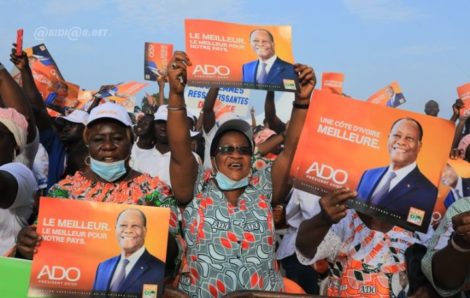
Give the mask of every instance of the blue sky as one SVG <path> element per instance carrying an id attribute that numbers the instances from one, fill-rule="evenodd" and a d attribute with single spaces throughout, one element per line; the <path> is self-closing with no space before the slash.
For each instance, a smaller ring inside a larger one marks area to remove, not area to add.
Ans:
<path id="1" fill-rule="evenodd" d="M 426 101 L 432 98 L 439 102 L 441 108 L 440 117 L 449 118 L 451 114 L 451 105 L 457 97 L 456 87 L 470 81 L 469 36 L 470 21 L 468 17 L 470 2 L 463 0 L 447 1 L 401 0 L 286 1 L 200 0 L 163 0 L 61 1 L 57 0 L 35 1 L 17 0 L 2 3 L 2 25 L 0 29 L 0 61 L 11 68 L 8 58 L 11 43 L 15 40 L 17 28 L 25 28 L 24 47 L 45 43 L 66 79 L 86 89 L 95 89 L 104 84 L 134 80 L 143 81 L 144 42 L 152 41 L 174 44 L 176 49 L 184 49 L 184 18 L 201 18 L 250 24 L 291 25 L 293 33 L 293 48 L 295 60 L 313 66 L 318 76 L 324 71 L 336 71 L 345 73 L 344 92 L 356 98 L 364 99 L 394 80 L 398 81 L 408 101 L 399 108 L 422 112 Z M 70 30 L 75 33 L 85 30 L 101 30 L 101 36 L 91 37 L 69 33 L 70 36 L 38 35 L 44 29 Z M 255 109 L 262 111 L 264 92 L 253 92 Z M 145 90 L 151 92 L 158 87 L 153 83 Z"/>

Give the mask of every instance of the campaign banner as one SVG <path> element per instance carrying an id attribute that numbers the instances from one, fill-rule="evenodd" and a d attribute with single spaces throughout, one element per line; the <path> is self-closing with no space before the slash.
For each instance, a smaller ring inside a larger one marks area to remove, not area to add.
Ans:
<path id="1" fill-rule="evenodd" d="M 79 86 L 70 82 L 66 81 L 60 72 L 55 62 L 47 48 L 43 43 L 24 50 L 28 57 L 30 67 L 33 75 L 34 81 L 40 94 L 48 107 L 55 110 L 63 110 L 66 108 L 75 108 L 78 104 L 77 98 L 79 90 Z M 14 68 L 12 75 L 17 82 L 22 86 L 21 75 L 18 69 Z"/>
<path id="2" fill-rule="evenodd" d="M 407 102 L 402 92 L 398 83 L 395 81 L 389 85 L 380 90 L 369 97 L 367 101 L 375 104 L 382 105 L 390 107 L 396 107 Z"/>
<path id="3" fill-rule="evenodd" d="M 168 63 L 172 57 L 173 51 L 173 44 L 168 44 L 156 43 L 146 42 L 145 45 L 144 71 L 144 76 L 145 80 L 156 81 L 159 76 L 166 74 L 166 70 Z"/>
<path id="4" fill-rule="evenodd" d="M 324 91 L 315 91 L 313 96 L 291 169 L 291 175 L 295 187 L 321 196 L 343 186 L 358 190 L 358 199 L 348 201 L 349 205 L 361 212 L 377 217 L 410 230 L 426 231 L 434 208 L 441 172 L 448 158 L 455 127 L 451 121 L 412 112 L 391 108 L 351 99 Z"/>
<path id="5" fill-rule="evenodd" d="M 102 86 L 98 92 L 94 95 L 107 101 L 116 103 L 124 107 L 128 112 L 133 113 L 135 104 L 135 95 L 149 84 L 132 81 L 131 82 L 119 83 L 114 85 L 110 85 Z"/>
<path id="6" fill-rule="evenodd" d="M 250 89 L 235 88 L 231 88 L 220 88 L 214 108 L 216 115 L 223 111 L 234 113 L 242 117 L 247 116 L 249 110 L 250 98 Z M 205 98 L 209 90 L 209 87 L 187 87 L 185 90 L 185 99 L 188 107 L 199 112 L 203 107 Z"/>
<path id="7" fill-rule="evenodd" d="M 120 297 L 157 297 L 157 291 L 161 290 L 164 276 L 170 210 L 166 208 L 51 198 L 42 197 L 40 201 L 37 230 L 42 240 L 33 259 L 28 297 L 86 297 L 105 295 Z M 126 268 L 125 279 L 122 268 L 128 259 L 130 268 Z"/>
<path id="8" fill-rule="evenodd" d="M 255 25 L 245 25 L 207 20 L 187 19 L 185 23 L 185 35 L 186 51 L 192 62 L 192 66 L 188 67 L 188 84 L 198 86 L 213 86 L 262 89 L 280 91 L 296 91 L 298 84 L 298 79 L 293 67 L 294 61 L 291 42 L 292 31 L 290 26 Z"/>
<path id="9" fill-rule="evenodd" d="M 457 88 L 457 92 L 460 99 L 463 101 L 464 105 L 460 110 L 460 116 L 464 117 L 469 116 L 470 116 L 470 83 L 467 83 Z"/>
<path id="10" fill-rule="evenodd" d="M 342 95 L 343 93 L 343 89 L 344 75 L 343 73 L 329 72 L 324 72 L 322 75 L 322 90 L 327 90 L 335 94 Z"/>

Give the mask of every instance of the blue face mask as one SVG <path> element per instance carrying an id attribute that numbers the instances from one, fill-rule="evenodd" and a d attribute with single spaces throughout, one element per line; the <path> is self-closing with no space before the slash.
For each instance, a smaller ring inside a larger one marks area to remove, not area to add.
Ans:
<path id="1" fill-rule="evenodd" d="M 125 160 L 118 161 L 109 163 L 96 160 L 90 157 L 90 166 L 92 171 L 103 179 L 109 182 L 113 182 L 120 178 L 126 174 Z"/>
<path id="2" fill-rule="evenodd" d="M 235 181 L 231 179 L 219 171 L 218 171 L 215 177 L 216 180 L 220 190 L 232 190 L 242 188 L 247 186 L 249 181 L 249 180 L 248 176 L 237 181 Z"/>

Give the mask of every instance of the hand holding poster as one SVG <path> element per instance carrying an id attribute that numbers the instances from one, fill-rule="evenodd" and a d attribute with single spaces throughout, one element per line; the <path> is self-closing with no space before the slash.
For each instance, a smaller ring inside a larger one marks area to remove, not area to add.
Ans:
<path id="1" fill-rule="evenodd" d="M 391 84 L 380 90 L 374 94 L 370 97 L 369 97 L 367 101 L 375 104 L 384 105 L 390 107 L 396 107 L 406 102 L 405 98 L 397 82 L 392 82 Z"/>
<path id="2" fill-rule="evenodd" d="M 470 83 L 467 83 L 457 88 L 457 92 L 459 96 L 459 98 L 463 101 L 464 105 L 460 110 L 460 116 L 465 117 L 470 116 Z"/>
<path id="3" fill-rule="evenodd" d="M 250 89 L 234 88 L 220 88 L 218 93 L 217 100 L 215 105 L 224 105 L 228 107 L 230 112 L 234 113 L 242 117 L 247 116 L 248 108 L 250 101 L 249 102 L 250 93 Z M 203 108 L 205 98 L 209 90 L 209 87 L 187 87 L 185 90 L 185 100 L 189 108 L 199 111 Z M 219 108 L 215 106 L 214 109 Z"/>
<path id="4" fill-rule="evenodd" d="M 32 263 L 29 297 L 61 297 L 113 295 L 117 297 L 142 297 L 142 293 L 155 293 L 144 297 L 157 297 L 156 293 L 161 290 L 164 275 L 170 210 L 166 208 L 60 199 L 41 198 L 37 229 L 42 239 Z M 123 268 L 127 272 L 124 279 Z"/>
<path id="5" fill-rule="evenodd" d="M 441 171 L 447 160 L 453 136 L 454 126 L 452 122 L 438 118 L 396 109 L 385 107 L 347 98 L 323 91 L 315 91 L 311 103 L 292 166 L 291 173 L 295 187 L 320 195 L 341 187 L 347 187 L 358 190 L 358 198 L 347 202 L 354 208 L 364 213 L 378 217 L 411 230 L 426 231 L 434 208 Z"/>
<path id="6" fill-rule="evenodd" d="M 210 86 L 219 86 L 249 88 L 273 90 L 295 91 L 297 87 L 297 76 L 292 65 L 294 61 L 291 46 L 291 26 L 267 26 L 245 25 L 204 20 L 185 20 L 186 44 L 186 51 L 192 62 L 192 66 L 188 67 L 188 83 L 193 85 Z"/>
<path id="7" fill-rule="evenodd" d="M 79 90 L 79 86 L 75 84 L 65 81 L 58 68 L 53 58 L 44 44 L 41 44 L 30 48 L 25 49 L 34 80 L 39 92 L 44 100 L 47 106 L 57 110 L 63 111 L 66 108 L 75 108 L 79 103 L 77 99 Z M 20 71 L 15 68 L 12 72 L 13 78 L 22 86 Z"/>
<path id="8" fill-rule="evenodd" d="M 166 71 L 167 65 L 171 58 L 173 53 L 173 45 L 169 44 L 154 43 L 146 42 L 145 47 L 144 76 L 145 80 L 156 81 L 160 75 L 165 75 Z"/>
<path id="9" fill-rule="evenodd" d="M 322 75 L 322 90 L 328 90 L 333 93 L 336 94 L 341 95 L 343 94 L 343 90 L 344 74 L 342 73 L 328 72 L 324 72 Z"/>

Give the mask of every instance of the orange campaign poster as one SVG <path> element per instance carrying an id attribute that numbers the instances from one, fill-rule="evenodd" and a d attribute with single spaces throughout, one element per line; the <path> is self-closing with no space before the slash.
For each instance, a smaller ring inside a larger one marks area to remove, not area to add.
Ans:
<path id="1" fill-rule="evenodd" d="M 367 101 L 372 103 L 386 106 L 391 107 L 396 107 L 406 102 L 405 98 L 402 92 L 398 83 L 394 81 L 389 85 L 369 97 Z"/>
<path id="2" fill-rule="evenodd" d="M 328 72 L 324 72 L 322 75 L 322 90 L 328 90 L 333 93 L 340 95 L 344 94 L 343 93 L 343 89 L 344 75 L 343 73 Z"/>
<path id="3" fill-rule="evenodd" d="M 149 84 L 132 81 L 131 82 L 121 83 L 114 85 L 110 85 L 102 86 L 98 92 L 95 96 L 102 98 L 107 101 L 113 102 L 125 107 L 128 112 L 133 113 L 135 104 L 135 95 Z"/>
<path id="4" fill-rule="evenodd" d="M 469 116 L 470 116 L 470 83 L 467 83 L 457 88 L 457 92 L 460 99 L 463 101 L 464 105 L 465 106 L 460 109 L 460 116 L 464 117 Z"/>
<path id="5" fill-rule="evenodd" d="M 315 90 L 291 169 L 294 186 L 303 190 L 320 195 L 341 187 L 347 187 L 358 190 L 358 198 L 349 201 L 349 205 L 361 212 L 378 217 L 411 230 L 426 231 L 434 209 L 441 172 L 448 158 L 455 128 L 452 122 L 435 117 L 382 106 L 347 98 L 324 91 Z"/>
<path id="6" fill-rule="evenodd" d="M 154 43 L 146 42 L 145 47 L 144 76 L 145 80 L 156 81 L 159 76 L 166 73 L 167 65 L 171 58 L 173 53 L 173 45 L 171 44 Z"/>
<path id="7" fill-rule="evenodd" d="M 186 51 L 193 65 L 188 68 L 188 84 L 199 86 L 215 86 L 260 89 L 284 91 L 295 91 L 297 87 L 297 76 L 293 67 L 294 60 L 292 51 L 291 40 L 292 33 L 290 26 L 252 25 L 245 25 L 206 20 L 186 19 L 185 23 Z"/>
<path id="8" fill-rule="evenodd" d="M 41 236 L 42 240 L 33 259 L 28 297 L 104 297 L 157 297 L 157 291 L 161 291 L 164 275 L 170 210 L 166 208 L 50 198 L 42 197 L 40 203 L 37 231 Z M 126 274 L 124 278 L 123 265 Z"/>
<path id="9" fill-rule="evenodd" d="M 66 81 L 60 72 L 53 58 L 44 44 L 41 44 L 24 50 L 28 57 L 34 80 L 39 92 L 41 95 L 47 106 L 55 110 L 62 110 L 65 108 L 75 108 L 79 103 L 77 99 L 79 90 L 79 86 L 75 84 Z M 15 68 L 12 74 L 16 81 L 21 85 L 21 75 L 17 69 Z"/>

